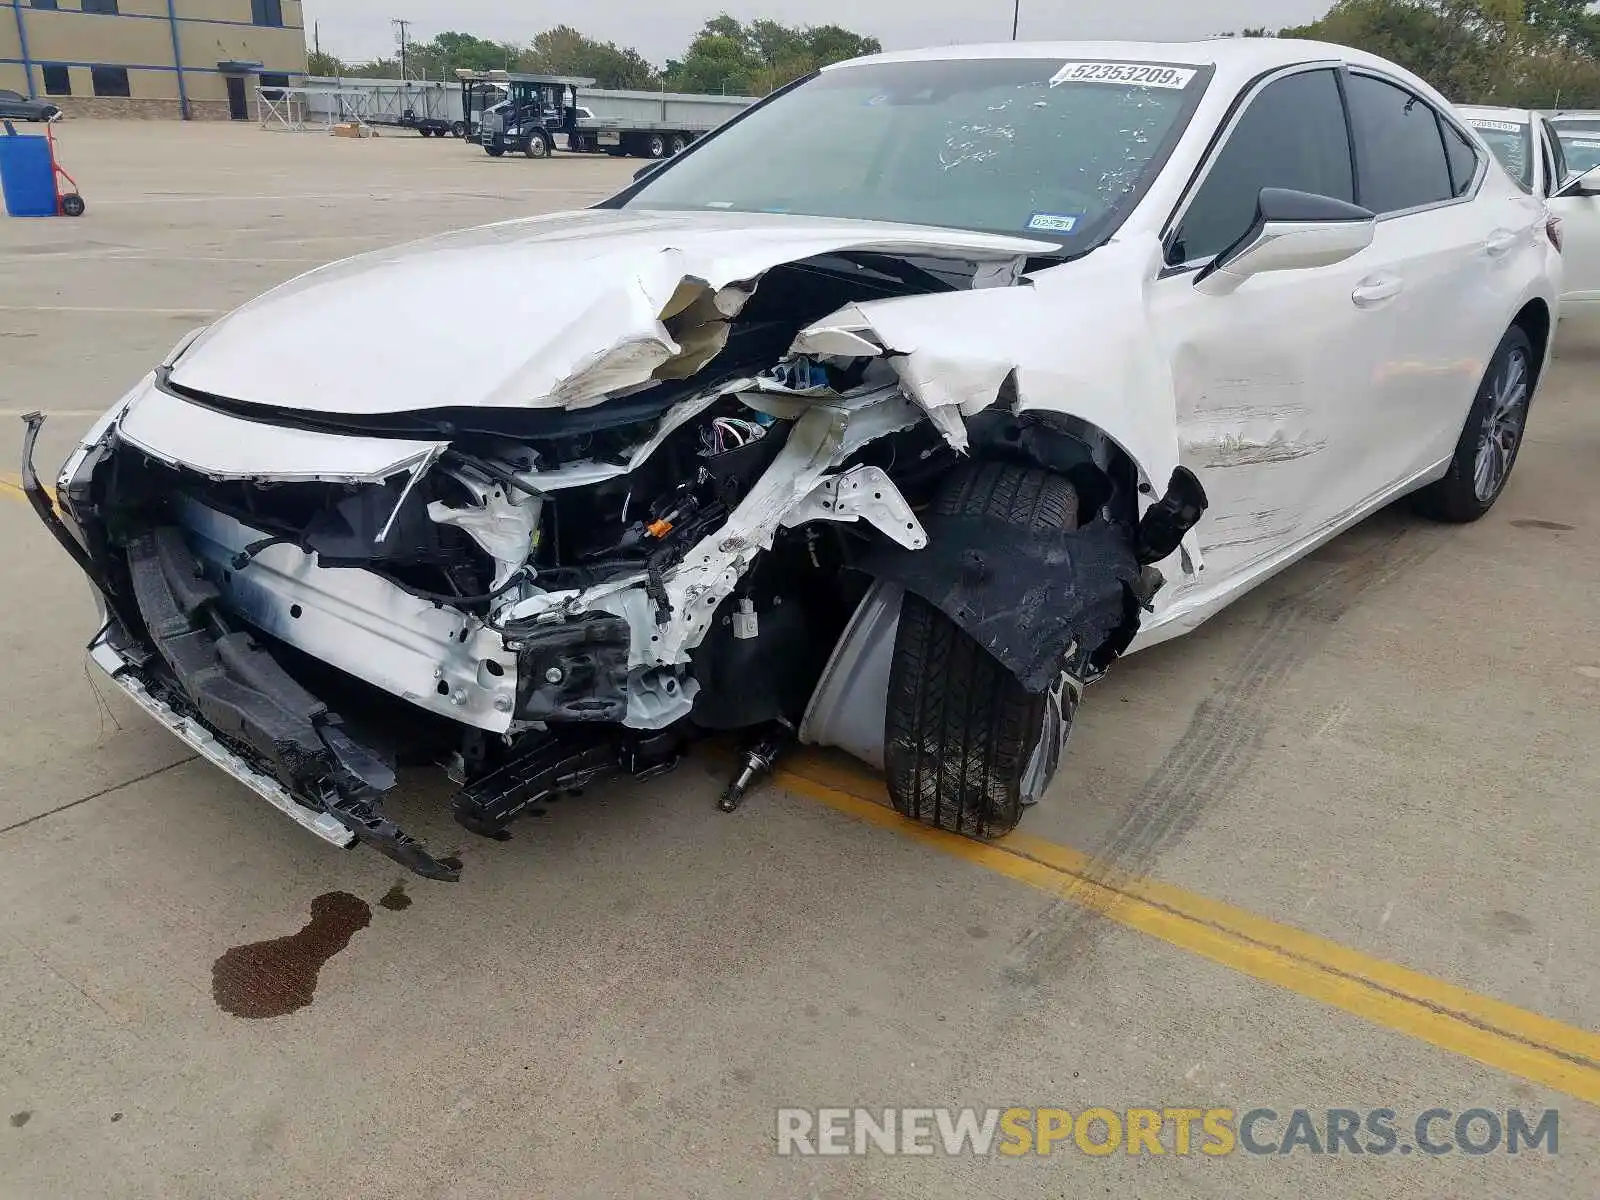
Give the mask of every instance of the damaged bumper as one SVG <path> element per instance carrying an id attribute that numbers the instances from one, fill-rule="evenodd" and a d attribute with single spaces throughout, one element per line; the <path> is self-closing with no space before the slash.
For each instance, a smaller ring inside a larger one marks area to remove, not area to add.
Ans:
<path id="1" fill-rule="evenodd" d="M 260 770 L 221 741 L 203 722 L 181 713 L 157 697 L 140 672 L 138 665 L 114 644 L 109 626 L 89 645 L 89 658 L 133 703 L 202 758 L 228 775 L 313 835 L 335 847 L 350 848 L 359 839 L 339 821 L 326 813 L 316 813 L 298 803 L 276 778 Z"/>

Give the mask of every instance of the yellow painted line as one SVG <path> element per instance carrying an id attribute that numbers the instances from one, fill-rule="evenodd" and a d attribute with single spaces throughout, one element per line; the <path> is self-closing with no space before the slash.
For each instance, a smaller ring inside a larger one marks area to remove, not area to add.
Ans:
<path id="1" fill-rule="evenodd" d="M 28 498 L 22 487 L 20 475 L 8 473 L 0 473 L 0 497 L 28 504 Z M 52 505 L 57 505 L 56 497 L 54 488 L 47 485 L 45 490 L 51 499 Z"/>
<path id="2" fill-rule="evenodd" d="M 1326 1003 L 1376 1024 L 1591 1103 L 1600 1104 L 1600 1035 L 1533 1013 L 1177 887 L 1148 880 L 1098 880 L 1094 860 L 1083 852 L 1023 834 L 1013 834 L 1000 843 L 978 842 L 917 824 L 892 811 L 882 781 L 821 759 L 798 756 L 774 777 L 778 784 L 847 815 L 1085 907 L 1113 921 L 1265 982 Z"/>

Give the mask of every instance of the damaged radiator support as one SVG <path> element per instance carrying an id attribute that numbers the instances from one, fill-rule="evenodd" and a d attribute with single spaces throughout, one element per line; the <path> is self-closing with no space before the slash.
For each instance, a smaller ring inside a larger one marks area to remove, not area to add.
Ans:
<path id="1" fill-rule="evenodd" d="M 338 717 L 297 683 L 248 633 L 231 629 L 216 603 L 220 593 L 200 572 L 177 527 L 165 526 L 142 533 L 130 542 L 127 553 L 135 600 L 154 646 L 189 702 L 208 725 L 263 763 L 298 800 L 333 817 L 362 840 L 423 877 L 448 881 L 458 880 L 460 871 L 435 859 L 423 845 L 381 814 L 378 798 L 396 783 L 392 770 L 374 754 L 343 734 Z"/>

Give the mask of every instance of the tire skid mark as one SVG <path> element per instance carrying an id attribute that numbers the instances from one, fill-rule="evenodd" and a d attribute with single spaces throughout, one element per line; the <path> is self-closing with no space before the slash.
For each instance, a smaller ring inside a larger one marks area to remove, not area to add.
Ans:
<path id="1" fill-rule="evenodd" d="M 1340 540 L 1358 539 L 1358 552 L 1345 555 L 1313 580 L 1270 601 L 1263 622 L 1225 676 L 1198 705 L 1186 729 L 1140 789 L 1123 818 L 1102 846 L 1090 848 L 1093 861 L 1087 875 L 1047 906 L 1013 944 L 1011 973 L 1025 978 L 1059 955 L 1070 954 L 1096 922 L 1096 914 L 1079 893 L 1096 884 L 1117 888 L 1149 872 L 1160 857 L 1193 828 L 1209 805 L 1228 794 L 1257 758 L 1274 697 L 1289 678 L 1316 653 L 1334 625 L 1368 593 L 1420 564 L 1442 544 L 1443 532 L 1390 522 L 1376 537 L 1359 529 Z M 1325 561 L 1312 557 L 1298 568 L 1301 574 Z"/>

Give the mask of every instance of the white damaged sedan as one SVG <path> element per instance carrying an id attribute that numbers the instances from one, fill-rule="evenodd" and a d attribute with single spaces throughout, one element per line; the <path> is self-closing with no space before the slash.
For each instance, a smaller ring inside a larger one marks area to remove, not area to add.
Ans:
<path id="1" fill-rule="evenodd" d="M 399 765 L 439 763 L 455 782 L 454 816 L 492 838 L 539 800 L 605 772 L 650 776 L 707 732 L 742 731 L 748 748 L 721 804 L 730 809 L 789 740 L 840 747 L 885 770 L 895 805 L 908 817 L 977 838 L 1006 834 L 1051 783 L 1085 687 L 1131 650 L 1182 633 L 1377 508 L 1411 492 L 1426 515 L 1470 522 L 1505 488 L 1548 354 L 1561 262 L 1542 202 L 1519 189 L 1441 95 L 1393 64 L 1337 46 L 1247 38 L 1190 44 L 1015 44 L 881 55 L 828 68 L 765 100 L 593 210 L 511 221 L 338 262 L 286 283 L 187 339 L 94 426 L 59 474 L 55 505 L 30 466 L 40 418 L 30 417 L 23 476 L 36 508 L 104 602 L 90 656 L 153 718 L 310 831 L 339 846 L 364 841 L 429 878 L 457 876 L 382 810 Z M 461 343 L 440 342 L 420 299 L 466 293 L 492 318 Z"/>

